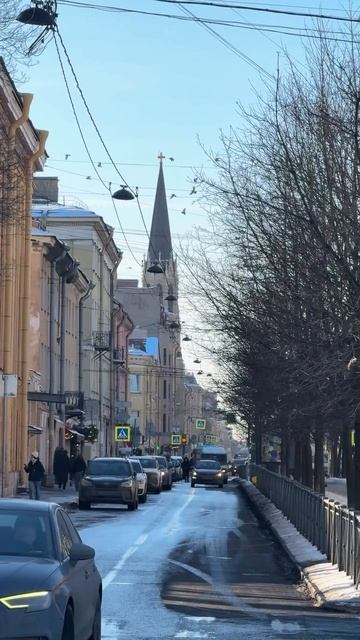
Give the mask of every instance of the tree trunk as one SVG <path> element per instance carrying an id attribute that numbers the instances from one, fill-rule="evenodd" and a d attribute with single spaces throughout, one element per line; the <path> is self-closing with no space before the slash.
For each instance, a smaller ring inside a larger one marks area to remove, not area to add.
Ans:
<path id="1" fill-rule="evenodd" d="M 303 449 L 301 441 L 297 440 L 296 439 L 295 446 L 295 454 L 294 475 L 294 479 L 300 482 L 301 482 L 302 478 L 302 465 Z"/>
<path id="2" fill-rule="evenodd" d="M 352 456 L 351 437 L 351 432 L 348 426 L 344 426 L 342 433 L 342 453 L 343 451 L 342 460 L 343 474 L 345 475 L 347 482 L 347 490 L 348 508 L 355 508 L 355 493 L 354 472 L 354 468 Z"/>
<path id="3" fill-rule="evenodd" d="M 312 452 L 310 442 L 310 435 L 308 432 L 305 437 L 307 437 L 303 443 L 302 468 L 302 483 L 311 488 L 313 487 L 313 480 L 312 457 Z"/>
<path id="4" fill-rule="evenodd" d="M 317 422 L 315 433 L 315 449 L 314 472 L 314 490 L 323 495 L 325 494 L 325 483 L 324 460 L 324 439 L 323 426 Z"/>
<path id="5" fill-rule="evenodd" d="M 281 474 L 284 475 L 288 475 L 288 430 L 287 425 L 283 425 L 282 427 L 281 434 Z"/>

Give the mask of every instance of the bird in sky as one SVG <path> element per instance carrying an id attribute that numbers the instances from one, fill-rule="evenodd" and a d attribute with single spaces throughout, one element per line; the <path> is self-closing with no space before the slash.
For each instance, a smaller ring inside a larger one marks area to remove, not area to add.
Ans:
<path id="1" fill-rule="evenodd" d="M 97 167 L 101 168 L 102 167 L 102 163 L 100 162 L 98 162 Z"/>
<path id="2" fill-rule="evenodd" d="M 170 199 L 172 199 L 176 197 L 176 194 L 172 193 L 170 197 Z"/>
<path id="3" fill-rule="evenodd" d="M 88 180 L 91 180 L 91 176 L 86 176 L 87 181 Z"/>
<path id="4" fill-rule="evenodd" d="M 193 195 L 197 193 L 196 189 L 194 188 L 196 187 L 193 187 L 190 193 L 190 195 Z"/>
<path id="5" fill-rule="evenodd" d="M 65 160 L 67 160 L 71 155 L 72 154 L 65 154 Z"/>
<path id="6" fill-rule="evenodd" d="M 185 208 L 180 212 L 184 215 L 186 214 L 186 208 Z"/>
<path id="7" fill-rule="evenodd" d="M 175 159 L 173 157 L 169 157 L 169 159 L 172 163 Z"/>

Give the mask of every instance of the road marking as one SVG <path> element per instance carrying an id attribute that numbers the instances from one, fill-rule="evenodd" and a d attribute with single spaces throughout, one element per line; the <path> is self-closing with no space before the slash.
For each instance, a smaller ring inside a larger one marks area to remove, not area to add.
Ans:
<path id="1" fill-rule="evenodd" d="M 175 512 L 174 516 L 170 522 L 168 527 L 166 530 L 166 535 L 170 535 L 177 529 L 179 521 L 180 516 L 182 513 L 187 507 L 193 499 L 195 495 L 195 489 L 191 489 L 191 492 L 185 503 L 179 508 L 177 512 Z"/>
<path id="2" fill-rule="evenodd" d="M 203 639 L 208 638 L 208 633 L 203 633 L 195 631 L 196 632 L 188 631 L 184 631 L 182 632 L 178 632 L 175 636 L 175 638 L 179 638 L 198 639 Z"/>
<path id="3" fill-rule="evenodd" d="M 136 540 L 134 544 L 137 546 L 143 545 L 145 541 L 146 541 L 149 536 L 149 534 L 143 534 Z"/>
<path id="4" fill-rule="evenodd" d="M 103 586 L 103 589 L 105 589 L 112 583 L 118 572 L 124 565 L 127 560 L 137 551 L 138 547 L 132 546 L 125 552 L 119 561 L 111 571 L 104 577 L 102 582 Z"/>
<path id="5" fill-rule="evenodd" d="M 215 617 L 205 616 L 185 616 L 184 618 L 192 622 L 200 623 L 202 622 L 211 623 L 216 621 L 216 619 Z"/>

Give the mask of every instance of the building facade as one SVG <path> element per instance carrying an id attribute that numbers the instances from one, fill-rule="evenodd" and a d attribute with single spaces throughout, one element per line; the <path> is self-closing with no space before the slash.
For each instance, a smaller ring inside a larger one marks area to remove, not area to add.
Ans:
<path id="1" fill-rule="evenodd" d="M 29 118 L 29 112 L 32 94 L 19 94 L 0 57 L 0 375 L 0 492 L 1 496 L 13 494 L 19 484 L 23 484 L 26 480 L 23 467 L 29 456 L 28 445 L 29 408 L 27 395 L 28 391 L 29 365 L 28 345 L 30 272 L 31 260 L 31 204 L 33 173 L 42 169 L 45 159 L 44 146 L 48 132 L 36 131 Z"/>

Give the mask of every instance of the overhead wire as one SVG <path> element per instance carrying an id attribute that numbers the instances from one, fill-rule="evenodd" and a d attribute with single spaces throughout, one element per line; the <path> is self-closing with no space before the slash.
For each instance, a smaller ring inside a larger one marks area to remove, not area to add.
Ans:
<path id="1" fill-rule="evenodd" d="M 122 226 L 121 220 L 117 208 L 111 195 L 110 186 L 107 185 L 98 171 L 85 138 L 76 109 L 67 78 L 61 55 L 56 36 L 59 35 L 59 40 L 61 37 L 57 28 L 54 36 L 54 40 L 60 66 L 66 89 L 73 113 L 78 129 L 81 138 L 85 149 L 91 163 L 95 172 L 105 188 L 108 192 L 113 205 L 116 216 L 126 244 L 132 257 L 139 266 L 142 267 L 141 263 L 137 259 L 133 253 Z"/>
<path id="2" fill-rule="evenodd" d="M 156 255 L 146 223 L 144 215 L 139 200 L 137 189 L 134 190 L 129 184 L 118 168 L 106 143 L 93 116 L 83 92 L 68 52 L 62 37 L 59 31 L 58 27 L 56 27 L 56 32 L 58 36 L 67 61 L 83 103 L 100 141 L 108 157 L 123 183 L 134 196 L 145 229 L 149 240 L 149 245 L 152 249 L 155 255 Z M 165 268 L 163 271 L 167 285 L 170 289 L 170 284 L 167 277 Z M 144 279 L 146 280 L 145 270 L 144 272 Z M 113 204 L 115 208 L 114 201 Z"/>

